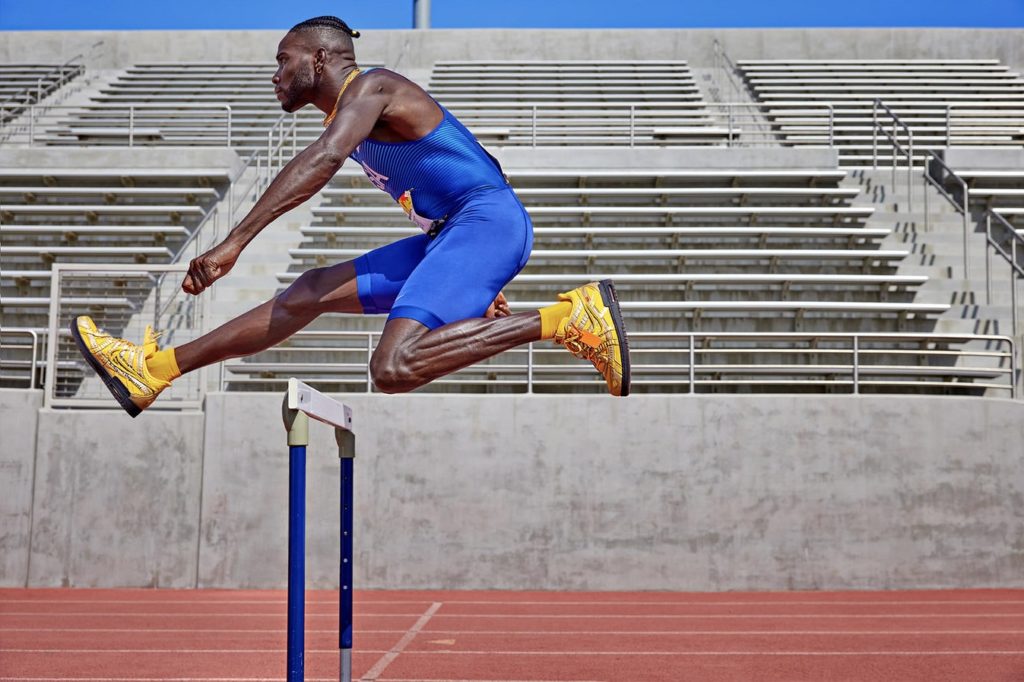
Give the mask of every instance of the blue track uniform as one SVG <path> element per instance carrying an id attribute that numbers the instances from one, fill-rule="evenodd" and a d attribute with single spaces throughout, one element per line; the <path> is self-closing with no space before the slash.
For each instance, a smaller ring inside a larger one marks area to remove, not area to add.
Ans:
<path id="1" fill-rule="evenodd" d="M 365 313 L 389 313 L 389 318 L 413 318 L 431 329 L 464 319 L 482 316 L 497 294 L 526 265 L 532 246 L 533 237 L 531 220 L 504 176 L 499 165 L 460 122 L 440 104 L 443 118 L 434 130 L 416 141 L 388 143 L 365 139 L 350 156 L 359 163 L 372 183 L 393 197 L 424 233 L 371 251 L 355 260 L 358 294 Z"/>

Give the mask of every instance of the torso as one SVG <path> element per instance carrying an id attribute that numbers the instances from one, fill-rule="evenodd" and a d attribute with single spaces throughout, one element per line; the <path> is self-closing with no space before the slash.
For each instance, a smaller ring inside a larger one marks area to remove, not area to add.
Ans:
<path id="1" fill-rule="evenodd" d="M 397 74 L 380 69 L 384 87 L 396 87 L 391 100 L 371 133 L 351 154 L 351 158 L 360 164 L 371 182 L 398 201 L 414 221 L 426 230 L 430 220 L 448 217 L 466 202 L 472 194 L 478 191 L 508 186 L 499 165 L 460 122 L 418 86 Z"/>

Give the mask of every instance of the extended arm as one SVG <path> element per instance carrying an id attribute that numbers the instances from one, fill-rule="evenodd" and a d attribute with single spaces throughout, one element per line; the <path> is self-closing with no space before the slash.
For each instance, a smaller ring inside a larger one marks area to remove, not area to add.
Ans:
<path id="1" fill-rule="evenodd" d="M 222 243 L 193 260 L 182 285 L 183 290 L 196 296 L 229 272 L 243 249 L 268 225 L 283 214 L 306 201 L 326 185 L 358 144 L 368 137 L 387 104 L 387 98 L 381 89 L 359 83 L 363 90 L 346 93 L 346 99 L 351 99 L 319 138 L 290 161 L 277 176 L 247 215 L 228 235 Z"/>

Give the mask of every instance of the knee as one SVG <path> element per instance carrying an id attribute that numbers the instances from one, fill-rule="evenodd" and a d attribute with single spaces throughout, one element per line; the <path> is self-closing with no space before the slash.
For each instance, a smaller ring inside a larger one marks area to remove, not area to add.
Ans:
<path id="1" fill-rule="evenodd" d="M 370 366 L 370 371 L 373 382 L 378 391 L 388 394 L 393 394 L 409 392 L 423 384 L 425 382 L 418 381 L 414 373 L 400 357 L 375 353 L 371 359 Z"/>
<path id="2" fill-rule="evenodd" d="M 306 315 L 317 312 L 319 304 L 316 284 L 324 268 L 319 268 L 304 272 L 283 292 L 277 298 L 278 305 L 288 313 L 294 315 Z"/>

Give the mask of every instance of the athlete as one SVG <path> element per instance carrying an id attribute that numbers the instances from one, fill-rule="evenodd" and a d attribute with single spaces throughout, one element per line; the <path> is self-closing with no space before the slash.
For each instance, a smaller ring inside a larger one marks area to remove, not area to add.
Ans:
<path id="1" fill-rule="evenodd" d="M 71 322 L 71 331 L 85 358 L 131 417 L 140 414 L 180 375 L 223 360 L 254 354 L 280 343 L 324 313 L 389 314 L 369 367 L 376 388 L 386 393 L 405 392 L 521 344 L 549 338 L 597 367 L 613 395 L 628 396 L 630 381 L 628 346 L 615 291 L 611 281 L 593 282 L 558 296 L 558 303 L 536 311 L 511 314 L 501 289 L 526 265 L 532 246 L 532 223 L 497 162 L 452 114 L 414 83 L 385 68 L 359 69 L 352 41 L 360 35 L 337 17 L 317 17 L 294 26 L 279 43 L 273 85 L 284 112 L 295 112 L 310 103 L 325 113 L 325 133 L 286 165 L 244 219 L 217 246 L 192 260 L 181 288 L 197 296 L 229 273 L 244 248 L 272 221 L 311 198 L 332 179 L 347 157 L 360 164 L 372 183 L 395 199 L 424 233 L 378 248 L 351 261 L 305 272 L 281 294 L 207 334 L 181 346 L 159 350 L 153 330 L 147 327 L 141 346 L 110 336 L 84 315 Z"/>

